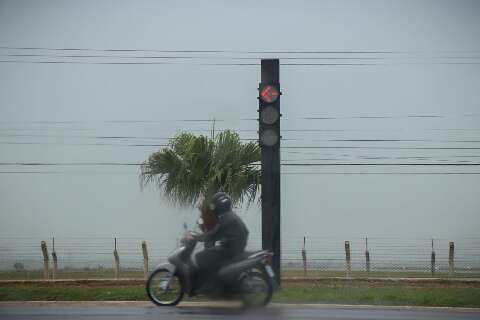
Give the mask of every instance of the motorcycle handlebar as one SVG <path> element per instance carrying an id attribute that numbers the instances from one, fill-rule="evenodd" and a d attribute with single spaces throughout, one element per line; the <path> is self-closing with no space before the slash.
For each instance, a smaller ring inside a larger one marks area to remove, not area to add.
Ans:
<path id="1" fill-rule="evenodd" d="M 201 235 L 200 234 L 200 233 L 193 231 L 189 231 L 185 232 L 184 236 L 181 240 L 181 243 L 185 245 L 187 245 L 189 242 L 196 241 L 197 236 Z"/>

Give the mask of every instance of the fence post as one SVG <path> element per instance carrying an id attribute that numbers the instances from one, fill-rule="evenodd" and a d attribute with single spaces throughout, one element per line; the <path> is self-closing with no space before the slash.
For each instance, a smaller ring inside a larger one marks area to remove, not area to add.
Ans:
<path id="1" fill-rule="evenodd" d="M 148 254 L 146 241 L 142 241 L 142 251 L 143 255 L 144 271 L 144 275 L 145 281 L 148 277 L 148 272 L 149 274 L 148 267 Z"/>
<path id="2" fill-rule="evenodd" d="M 305 245 L 306 247 L 306 237 L 304 236 L 303 242 L 302 257 L 304 273 L 304 276 L 308 275 L 307 274 L 307 263 L 306 250 Z"/>
<path id="3" fill-rule="evenodd" d="M 41 241 L 41 247 L 43 255 L 44 265 L 43 275 L 45 280 L 48 280 L 49 278 L 49 259 L 48 255 L 47 246 L 45 241 Z"/>
<path id="4" fill-rule="evenodd" d="M 52 241 L 52 254 L 53 266 L 52 279 L 56 280 L 58 270 L 57 255 L 55 249 L 55 240 L 53 236 Z"/>
<path id="5" fill-rule="evenodd" d="M 449 275 L 451 276 L 453 275 L 455 270 L 454 269 L 454 242 L 449 242 Z"/>
<path id="6" fill-rule="evenodd" d="M 432 238 L 431 243 L 432 250 L 431 253 L 431 272 L 432 278 L 435 274 L 435 270 L 436 266 L 435 267 L 436 261 L 436 255 L 434 249 L 434 241 Z"/>
<path id="7" fill-rule="evenodd" d="M 114 254 L 115 264 L 114 273 L 115 279 L 119 279 L 120 266 L 119 257 L 117 250 L 117 238 L 115 238 L 115 248 L 113 254 Z"/>
<path id="8" fill-rule="evenodd" d="M 350 277 L 351 269 L 351 260 L 350 247 L 350 243 L 349 241 L 345 241 L 345 245 L 346 263 L 346 276 L 349 277 Z"/>
<path id="9" fill-rule="evenodd" d="M 370 254 L 368 248 L 368 239 L 366 236 L 365 241 L 365 250 L 366 266 L 366 271 L 368 275 L 370 272 Z"/>

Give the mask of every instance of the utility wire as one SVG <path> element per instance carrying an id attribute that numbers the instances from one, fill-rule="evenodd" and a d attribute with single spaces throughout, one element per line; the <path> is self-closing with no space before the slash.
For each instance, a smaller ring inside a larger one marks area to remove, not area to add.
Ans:
<path id="1" fill-rule="evenodd" d="M 91 120 L 0 120 L 0 124 L 18 123 L 27 124 L 43 124 L 47 125 L 66 124 L 106 123 L 123 123 L 127 124 L 140 123 L 138 124 L 151 123 L 178 122 L 200 122 L 211 123 L 214 118 L 190 118 L 188 119 L 168 119 L 148 120 L 144 119 L 132 120 Z M 397 115 L 369 115 L 347 116 L 302 116 L 282 117 L 282 120 L 335 120 L 358 119 L 364 119 L 368 120 L 373 119 L 407 119 L 418 118 L 420 119 L 458 117 L 480 117 L 480 113 L 471 113 L 469 114 L 419 114 Z M 215 122 L 242 121 L 258 121 L 258 118 L 215 118 Z"/>
<path id="2" fill-rule="evenodd" d="M 0 133 L 0 137 L 10 137 L 19 138 L 25 137 L 48 138 L 75 138 L 82 139 L 113 140 L 117 139 L 122 140 L 170 140 L 175 137 L 138 136 L 126 136 L 118 135 L 120 136 L 111 135 L 113 136 L 81 135 L 70 135 L 48 134 L 4 134 Z M 282 141 L 299 141 L 322 142 L 431 142 L 454 143 L 479 143 L 480 140 L 446 140 L 424 139 L 314 139 L 292 138 L 282 138 Z M 259 138 L 240 138 L 240 140 L 249 141 L 255 141 Z"/>
<path id="3" fill-rule="evenodd" d="M 104 62 L 82 61 L 55 61 L 51 60 L 47 61 L 39 61 L 17 60 L 0 60 L 0 63 L 27 64 L 69 64 L 92 65 L 188 65 L 211 66 L 260 66 L 260 63 L 206 63 L 184 62 Z M 313 63 L 309 64 L 299 63 L 287 63 L 282 65 L 288 66 L 292 66 L 296 65 L 300 66 L 304 66 L 308 65 L 313 66 L 357 66 L 380 65 L 375 63 Z M 476 63 L 444 63 L 447 64 L 478 64 Z"/>
<path id="4" fill-rule="evenodd" d="M 28 124 L 57 125 L 58 124 L 62 125 L 65 124 L 84 124 L 95 123 L 126 124 L 143 124 L 154 123 L 177 122 L 200 122 L 211 123 L 214 119 L 208 119 L 204 118 L 200 119 L 192 119 L 175 119 L 153 120 L 99 120 L 93 121 L 83 120 L 61 120 L 63 121 L 48 120 L 0 120 L 0 124 L 9 124 L 11 123 Z M 230 121 L 251 121 L 259 119 L 247 118 L 237 118 L 235 119 L 215 119 L 215 121 L 223 122 Z"/>
<path id="5" fill-rule="evenodd" d="M 103 49 L 95 48 L 63 47 L 26 47 L 4 46 L 0 46 L 0 49 L 11 50 L 33 50 L 56 51 L 83 51 L 106 52 L 146 52 L 169 53 L 222 53 L 257 54 L 259 53 L 264 54 L 383 54 L 402 53 L 406 53 L 409 51 L 338 51 L 316 50 L 295 50 L 287 51 L 289 50 L 277 51 L 247 50 L 169 50 L 147 49 Z M 459 53 L 464 51 L 455 51 Z M 466 52 L 472 52 L 471 50 Z"/>
<path id="6" fill-rule="evenodd" d="M 480 172 L 282 172 L 281 175 L 480 175 Z M 0 171 L 0 174 L 49 174 L 72 175 L 138 175 L 137 173 L 131 172 L 107 172 L 85 171 Z"/>
<path id="7" fill-rule="evenodd" d="M 42 145 L 65 146 L 107 146 L 130 147 L 168 147 L 168 144 L 141 144 L 137 143 L 127 144 L 100 143 L 70 143 L 48 142 L 18 142 L 0 141 L 0 145 Z"/>
<path id="8" fill-rule="evenodd" d="M 260 66 L 260 63 L 206 63 L 184 62 L 103 62 L 81 61 L 38 61 L 16 60 L 0 60 L 0 63 L 21 64 L 31 64 L 62 65 L 70 64 L 79 65 L 188 65 L 211 66 Z M 283 66 L 383 66 L 406 65 L 480 65 L 480 62 L 403 62 L 399 63 L 395 62 L 393 63 L 279 63 Z"/>
<path id="9" fill-rule="evenodd" d="M 426 50 L 422 51 L 416 50 L 241 50 L 219 49 L 216 50 L 192 49 L 187 50 L 183 49 L 173 49 L 168 50 L 160 49 L 147 49 L 129 48 L 115 49 L 111 48 L 65 47 L 54 47 L 32 46 L 0 46 L 0 49 L 9 50 L 26 50 L 61 51 L 83 51 L 106 52 L 149 52 L 172 53 L 229 53 L 252 54 L 260 53 L 261 54 L 388 54 L 421 54 L 444 53 L 449 54 L 470 53 L 480 53 L 480 50 Z"/>
<path id="10" fill-rule="evenodd" d="M 480 175 L 480 172 L 282 172 L 281 175 Z"/>
<path id="11" fill-rule="evenodd" d="M 480 166 L 480 163 L 281 163 L 282 166 Z"/>
<path id="12" fill-rule="evenodd" d="M 281 163 L 282 166 L 480 166 L 480 163 Z M 66 162 L 62 163 L 48 162 L 0 162 L 0 166 L 140 166 L 144 163 L 137 163 L 131 162 L 129 163 L 117 162 Z M 254 165 L 260 165 L 259 164 L 251 164 Z"/>
<path id="13" fill-rule="evenodd" d="M 214 56 L 196 55 L 192 56 L 165 55 L 157 56 L 159 55 L 122 55 L 80 54 L 71 54 L 67 55 L 63 54 L 58 55 L 52 54 L 30 54 L 16 53 L 14 54 L 0 54 L 0 57 L 8 57 L 43 58 L 99 58 L 128 59 L 168 59 L 175 60 L 177 59 L 184 60 L 254 60 L 258 61 L 265 58 L 260 56 L 256 57 L 234 56 Z M 430 56 L 426 57 L 420 56 L 410 56 L 370 57 L 365 56 L 361 57 L 355 56 L 351 57 L 339 56 L 332 57 L 318 56 L 302 56 L 304 57 L 281 56 L 280 60 L 375 60 L 384 61 L 389 59 L 396 60 L 401 59 L 405 60 L 410 59 L 431 59 L 435 60 L 439 59 L 452 60 L 456 59 L 463 60 L 471 60 L 480 59 L 480 56 Z"/>
<path id="14" fill-rule="evenodd" d="M 361 149 L 384 150 L 480 150 L 480 147 L 397 147 L 375 146 L 290 146 L 281 146 L 281 149 Z M 0 145 L 41 145 L 64 146 L 107 146 L 130 147 L 168 147 L 169 143 L 131 143 L 127 144 L 115 143 L 83 143 L 49 142 L 15 141 L 0 141 Z M 242 138 L 241 141 L 255 141 L 259 139 L 254 138 L 250 139 Z"/>
<path id="15" fill-rule="evenodd" d="M 384 147 L 362 146 L 282 146 L 281 149 L 368 149 L 391 150 L 480 150 L 480 147 Z"/>

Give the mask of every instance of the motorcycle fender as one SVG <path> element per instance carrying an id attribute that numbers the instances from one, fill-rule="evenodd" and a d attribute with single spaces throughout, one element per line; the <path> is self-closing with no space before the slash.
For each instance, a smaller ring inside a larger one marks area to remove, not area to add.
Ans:
<path id="1" fill-rule="evenodd" d="M 226 280 L 233 276 L 233 277 L 237 274 L 244 270 L 250 269 L 251 268 L 258 264 L 263 258 L 261 257 L 257 257 L 259 258 L 249 259 L 235 263 L 222 268 L 219 270 L 218 274 L 221 278 Z"/>
<path id="2" fill-rule="evenodd" d="M 184 287 L 185 291 L 186 292 L 190 295 L 191 295 L 192 289 L 190 278 L 190 274 L 188 272 L 187 267 L 184 263 L 178 267 L 173 264 L 169 263 L 163 263 L 156 266 L 155 270 L 162 269 L 166 269 L 170 272 L 173 273 L 177 272 L 179 275 L 182 281 L 184 281 L 185 289 Z"/>
<path id="3" fill-rule="evenodd" d="M 161 263 L 155 267 L 154 271 L 160 269 L 167 269 L 169 272 L 174 273 L 175 273 L 176 269 L 177 269 L 176 266 L 170 263 Z"/>

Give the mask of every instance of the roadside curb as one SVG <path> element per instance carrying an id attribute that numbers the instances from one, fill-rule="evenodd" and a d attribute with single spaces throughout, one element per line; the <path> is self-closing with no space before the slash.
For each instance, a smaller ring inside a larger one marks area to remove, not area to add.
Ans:
<path id="1" fill-rule="evenodd" d="M 299 309 L 297 308 L 324 309 L 366 309 L 389 310 L 397 310 L 402 311 L 406 310 L 427 311 L 440 311 L 438 310 L 472 313 L 480 313 L 480 308 L 456 307 L 438 307 L 416 306 L 400 306 L 378 305 L 360 305 L 338 304 L 324 304 L 272 303 L 267 308 Z M 91 306 L 112 306 L 124 307 L 132 306 L 141 307 L 160 308 L 147 301 L 0 301 L 0 307 L 37 306 L 70 306 L 74 305 Z M 182 302 L 176 307 L 163 307 L 166 308 L 231 308 L 239 307 L 240 303 L 229 301 L 209 301 L 207 302 Z"/>

